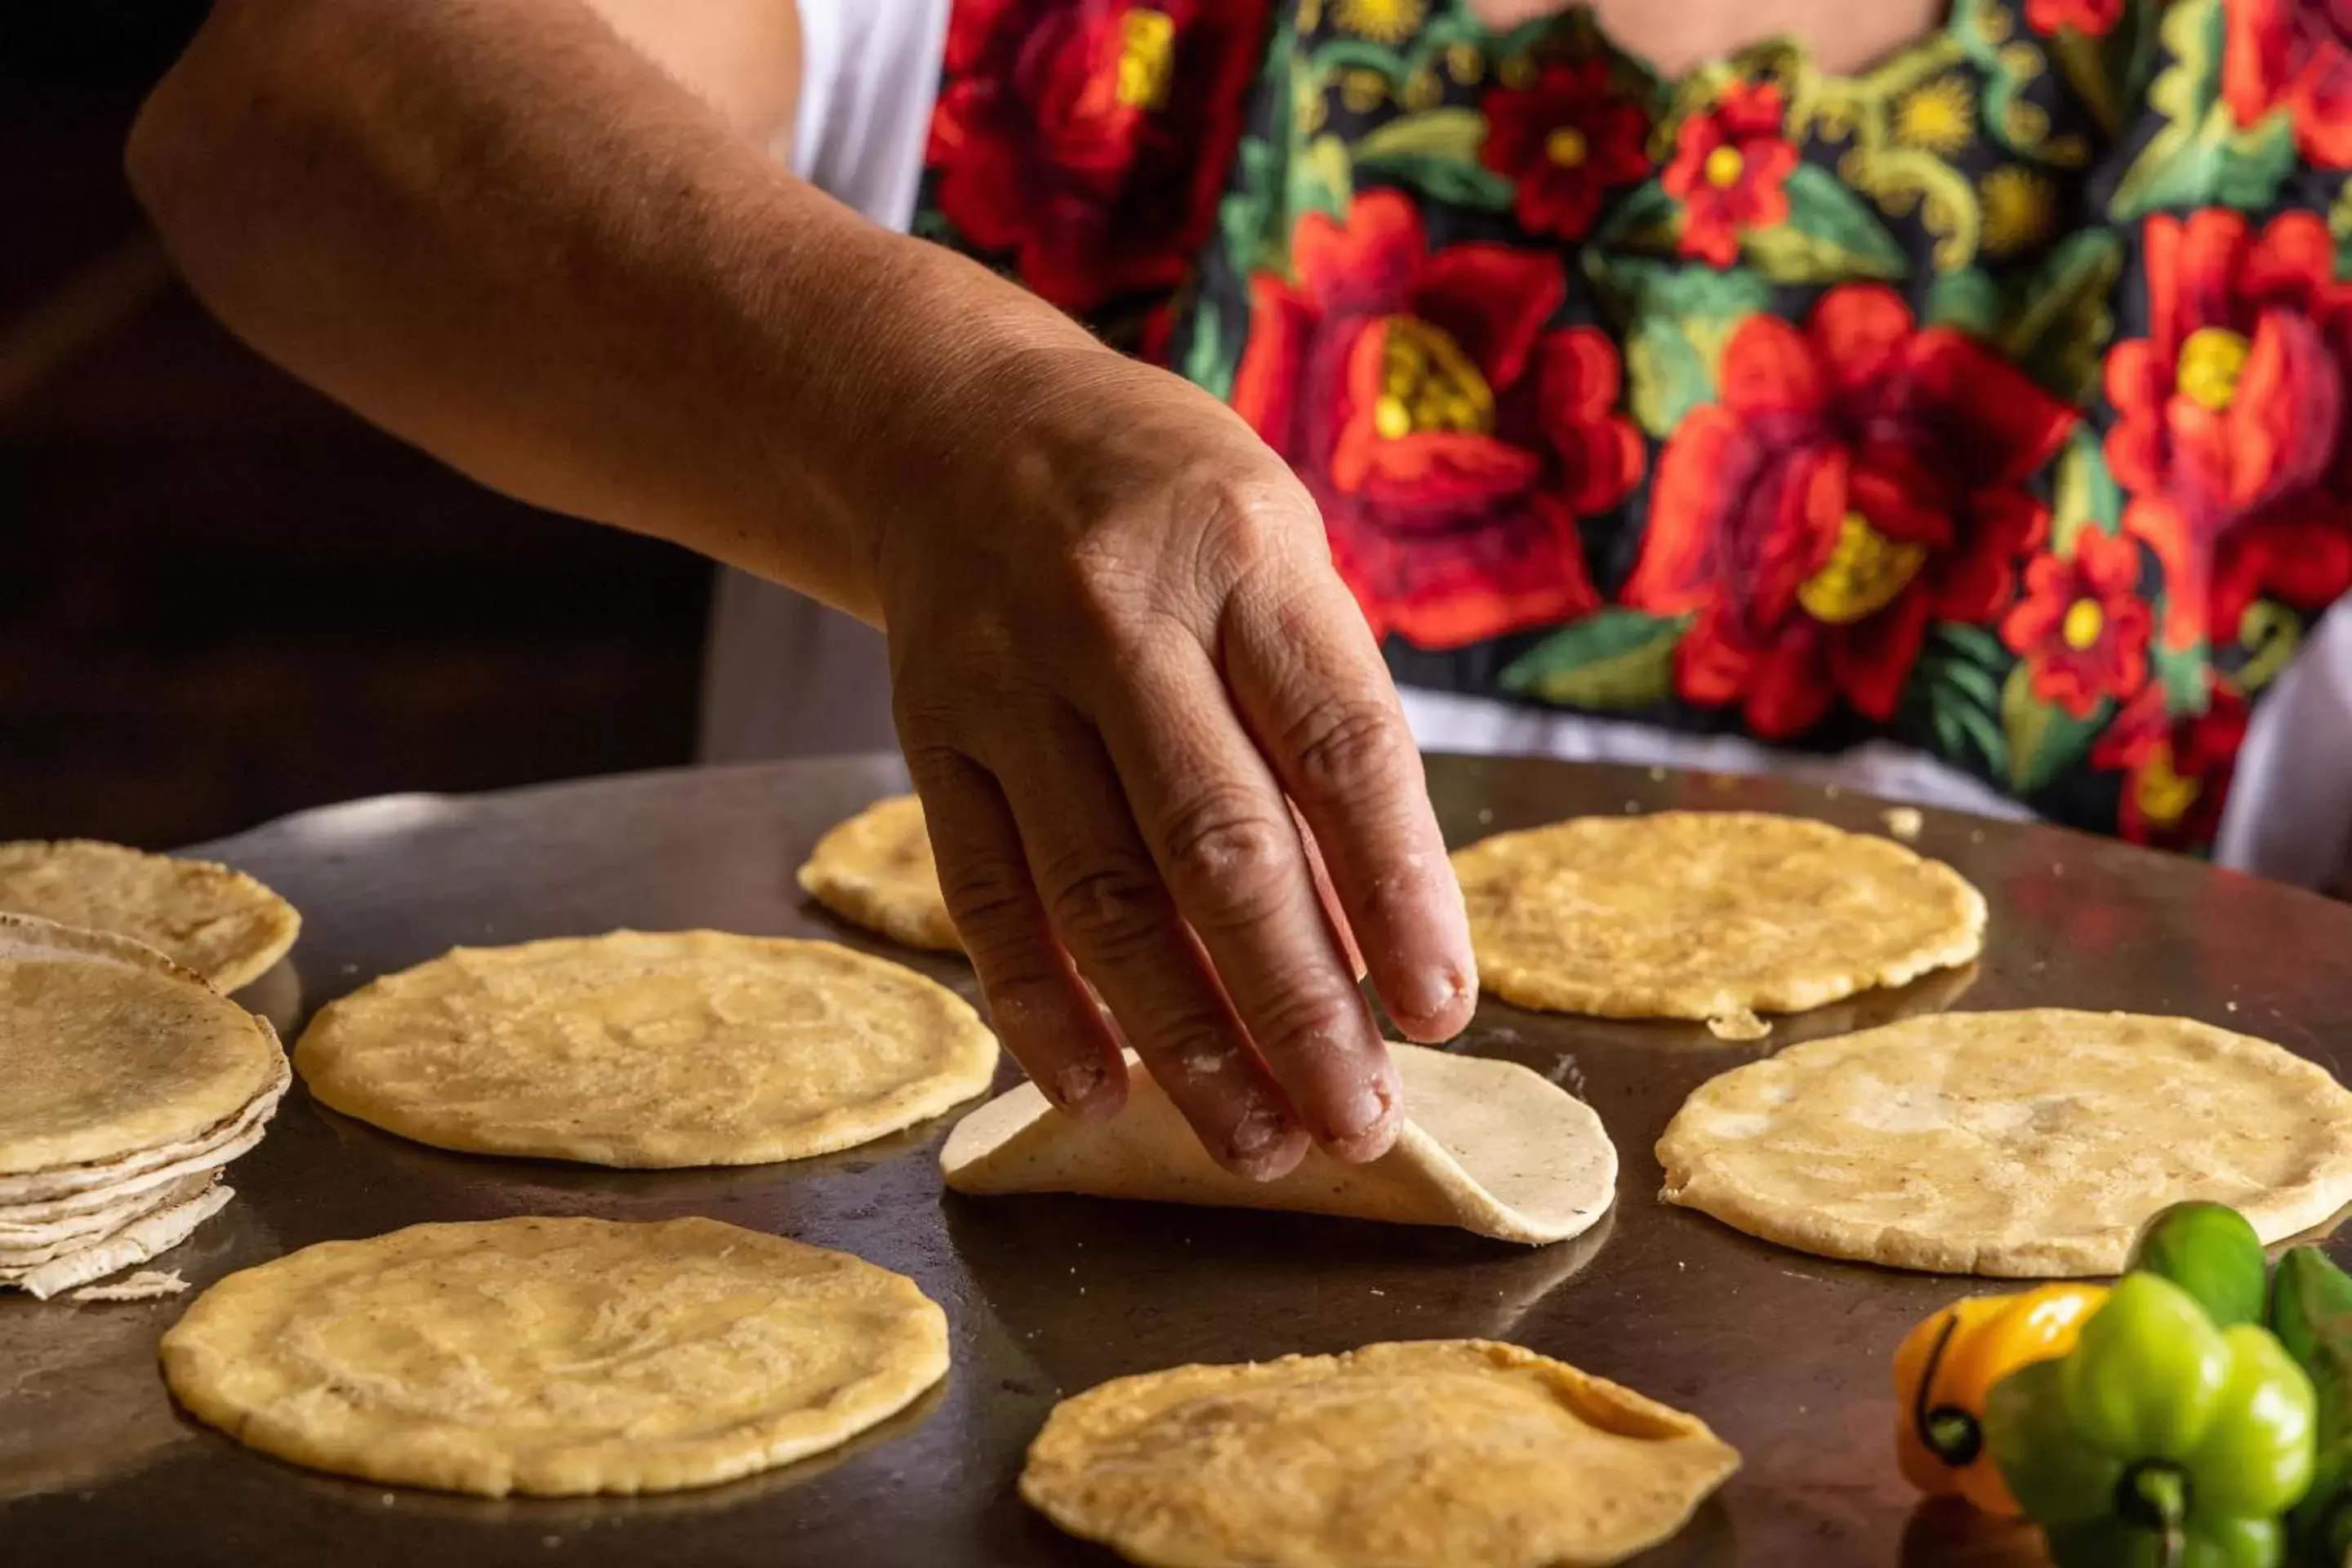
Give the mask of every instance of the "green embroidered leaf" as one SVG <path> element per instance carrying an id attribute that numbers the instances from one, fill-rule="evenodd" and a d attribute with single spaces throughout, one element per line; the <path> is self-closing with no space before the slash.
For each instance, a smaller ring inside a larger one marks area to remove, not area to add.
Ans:
<path id="1" fill-rule="evenodd" d="M 1486 132 L 1486 121 L 1482 113 L 1467 107 L 1447 107 L 1394 118 L 1356 140 L 1353 150 L 1356 161 L 1360 164 L 1402 155 L 1476 163 Z"/>
<path id="2" fill-rule="evenodd" d="M 2104 38 L 2091 37 L 2070 26 L 2060 27 L 2045 45 L 2075 92 L 2105 133 L 2112 138 L 2121 127 L 2124 110 L 2122 86 Z"/>
<path id="3" fill-rule="evenodd" d="M 1238 151 L 1239 186 L 1223 196 L 1219 205 L 1219 229 L 1227 255 L 1235 268 L 1245 273 L 1262 270 L 1287 271 L 1280 256 L 1281 237 L 1271 233 L 1276 208 L 1275 193 L 1282 174 L 1280 153 L 1263 138 L 1245 138 Z M 1270 258 L 1265 253 L 1271 245 L 1277 252 Z"/>
<path id="4" fill-rule="evenodd" d="M 1986 709 L 1971 703 L 1958 703 L 1946 710 L 1938 710 L 1939 716 L 1947 711 L 1968 744 L 1982 757 L 1988 770 L 1996 776 L 2005 773 L 2010 767 L 2010 753 L 2006 735 L 1998 720 Z M 1966 747 L 1954 747 L 1955 753 L 1965 756 Z"/>
<path id="5" fill-rule="evenodd" d="M 2296 615 L 2284 605 L 2266 599 L 2251 603 L 2242 616 L 2238 636 L 2246 657 L 2234 674 L 2236 684 L 2241 692 L 2251 695 L 2266 687 L 2292 660 L 2302 639 L 2302 626 Z"/>
<path id="6" fill-rule="evenodd" d="M 1328 41 L 1314 48 L 1308 63 L 1313 73 L 1326 78 L 1339 71 L 1353 69 L 1375 72 L 1393 81 L 1401 81 L 1409 72 L 1405 62 L 1396 52 L 1378 43 L 1360 38 L 1344 37 Z"/>
<path id="7" fill-rule="evenodd" d="M 1498 211 L 1509 209 L 1515 199 L 1515 189 L 1509 179 L 1475 163 L 1421 154 L 1393 153 L 1372 159 L 1358 156 L 1357 168 L 1363 174 L 1385 177 L 1421 191 L 1432 198 L 1450 204 Z"/>
<path id="8" fill-rule="evenodd" d="M 2087 426 L 2078 426 L 2058 458 L 2053 473 L 2050 541 L 2054 553 L 2072 557 L 2077 534 L 2087 525 L 2111 534 L 2119 532 L 2124 497 L 2108 467 L 2100 437 Z"/>
<path id="9" fill-rule="evenodd" d="M 1984 628 L 1956 622 L 1933 623 L 1906 686 L 1903 700 L 1906 726 L 1924 726 L 1944 755 L 1962 763 L 1978 756 L 1992 777 L 2007 776 L 2009 742 L 1998 715 L 2001 697 L 2000 676 L 2014 661 L 2006 649 Z"/>
<path id="10" fill-rule="evenodd" d="M 1956 658 L 1938 663 L 1934 677 L 1936 680 L 1964 694 L 1973 701 L 1989 709 L 2000 704 L 2002 699 L 2000 684 L 1990 671 L 1976 663 Z"/>
<path id="11" fill-rule="evenodd" d="M 2284 110 L 2275 111 L 2253 126 L 2240 129 L 2221 96 L 2220 82 L 2225 19 L 2221 0 L 2176 0 L 2160 24 L 2161 37 L 2173 55 L 2172 63 L 2157 75 L 2147 95 L 2148 107 L 2161 112 L 2167 122 L 2147 143 L 2117 185 L 2110 208 L 2112 216 L 2128 221 L 2163 208 L 2221 205 L 2252 210 L 2269 205 L 2295 160 L 2292 129 Z"/>
<path id="12" fill-rule="evenodd" d="M 1687 623 L 1687 617 L 1658 617 L 1624 608 L 1602 608 L 1562 628 L 1510 665 L 1499 678 L 1504 689 L 1557 704 L 1614 710 L 1639 709 L 1663 700 L 1671 694 L 1675 650 Z"/>
<path id="13" fill-rule="evenodd" d="M 2110 229 L 2095 228 L 2073 233 L 2054 245 L 2024 285 L 1995 339 L 1998 345 L 2047 389 L 2071 402 L 2085 402 L 2098 385 L 2104 349 L 2113 333 L 2112 296 L 2124 265 L 2122 240 Z"/>
<path id="14" fill-rule="evenodd" d="M 1183 368 L 1185 377 L 1223 401 L 1230 400 L 1239 353 L 1238 333 L 1229 336 L 1223 330 L 1223 313 L 1213 299 L 1202 298 L 1192 316 L 1192 338 L 1186 353 Z"/>
<path id="15" fill-rule="evenodd" d="M 2152 648 L 2151 655 L 2157 677 L 2164 690 L 2168 712 L 2178 718 L 2204 713 L 2210 703 L 2209 676 L 2211 659 L 2208 645 L 2201 641 L 2185 648 L 2169 647 L 2158 637 Z"/>
<path id="16" fill-rule="evenodd" d="M 1337 135 L 1326 134 L 1312 141 L 1286 169 L 1286 208 L 1276 227 L 1286 236 L 1305 213 L 1318 210 L 1336 218 L 1343 218 L 1353 197 L 1353 176 L 1346 143 Z"/>
<path id="17" fill-rule="evenodd" d="M 2005 669 L 2013 657 L 1996 635 L 1985 627 L 1960 622 L 1937 622 L 1931 627 L 1930 643 L 1941 645 L 1954 655 L 1995 670 Z"/>
<path id="18" fill-rule="evenodd" d="M 1999 697 L 2003 729 L 2009 750 L 2008 779 L 2012 791 L 2021 795 L 2032 795 L 2081 759 L 2113 714 L 2113 702 L 2104 699 L 2089 718 L 2078 719 L 2063 708 L 2045 701 L 2033 691 L 2028 666 L 2021 661 L 2012 670 Z"/>
<path id="19" fill-rule="evenodd" d="M 1586 245 L 1588 254 L 1615 247 L 1644 250 L 1670 249 L 1674 244 L 1680 222 L 1680 205 L 1665 194 L 1659 180 L 1654 177 L 1619 198 L 1605 215 Z"/>
<path id="20" fill-rule="evenodd" d="M 1865 203 L 1827 169 L 1801 163 L 1786 180 L 1790 212 L 1785 223 L 1749 231 L 1743 239 L 1747 259 L 1773 281 L 1798 284 L 1829 283 L 1856 278 L 1895 279 L 1906 272 L 1908 259 Z"/>
<path id="21" fill-rule="evenodd" d="M 1928 324 L 1953 327 L 1980 339 L 1991 340 L 1996 336 L 2002 310 L 2002 292 L 1989 274 L 1979 268 L 1971 267 L 1940 275 L 1930 287 L 1926 302 L 1925 319 Z"/>
<path id="22" fill-rule="evenodd" d="M 1745 320 L 1769 304 L 1769 289 L 1761 279 L 1745 270 L 1719 271 L 1704 266 L 1679 267 L 1646 258 L 1587 251 L 1586 268 L 1613 315 L 1625 325 L 1625 363 L 1629 405 L 1641 428 L 1662 439 L 1677 427 L 1690 409 L 1715 400 L 1720 358 L 1731 335 Z"/>

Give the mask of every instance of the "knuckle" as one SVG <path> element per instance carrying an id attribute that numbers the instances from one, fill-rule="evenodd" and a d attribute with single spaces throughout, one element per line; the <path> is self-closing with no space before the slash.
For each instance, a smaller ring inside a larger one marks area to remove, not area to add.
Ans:
<path id="1" fill-rule="evenodd" d="M 1364 1034 L 1365 1008 L 1360 995 L 1318 988 L 1270 1008 L 1250 1021 L 1252 1037 L 1274 1058 L 1324 1050 L 1349 1037 Z"/>
<path id="2" fill-rule="evenodd" d="M 1007 875 L 1011 869 L 992 858 L 972 860 L 940 860 L 939 870 L 941 891 L 968 949 L 978 947 L 992 953 L 1013 953 L 1034 945 L 1031 904 L 1019 882 Z M 971 955 L 977 964 L 982 953 L 974 951 Z"/>
<path id="3" fill-rule="evenodd" d="M 1295 832 L 1286 821 L 1277 821 L 1257 805 L 1220 792 L 1203 795 L 1177 814 L 1163 837 L 1167 863 L 1181 902 L 1198 923 L 1203 919 L 1224 925 L 1249 923 L 1272 912 L 1286 884 L 1286 856 L 1295 846 Z"/>
<path id="4" fill-rule="evenodd" d="M 1409 762 L 1418 757 L 1399 721 L 1389 706 L 1368 698 L 1330 696 L 1314 700 L 1281 738 L 1281 750 L 1292 761 L 1297 792 L 1319 798 L 1350 795 L 1366 789 L 1385 789 L 1402 774 Z"/>
<path id="5" fill-rule="evenodd" d="M 1204 581 L 1229 588 L 1240 585 L 1285 552 L 1299 534 L 1298 509 L 1283 489 L 1269 484 L 1219 484 L 1198 504 L 1198 552 L 1194 565 Z"/>
<path id="6" fill-rule="evenodd" d="M 1097 953 L 1121 952 L 1152 940 L 1164 921 L 1164 895 L 1142 867 L 1098 860 L 1050 879 L 1046 910 L 1054 926 L 1070 943 Z"/>

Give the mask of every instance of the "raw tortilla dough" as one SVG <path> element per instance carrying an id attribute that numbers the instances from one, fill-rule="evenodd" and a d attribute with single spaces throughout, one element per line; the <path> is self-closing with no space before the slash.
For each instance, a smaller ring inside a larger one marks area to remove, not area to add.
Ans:
<path id="1" fill-rule="evenodd" d="M 2056 1010 L 1937 1015 L 1800 1046 L 1717 1077 L 1693 1092 L 1658 1143 L 1666 1200 L 1701 1210 L 1745 1232 L 1805 1251 L 1922 1270 L 2030 1279 L 2117 1273 L 2139 1225 L 2165 1205 L 2193 1198 L 2219 1200 L 2243 1211 L 2266 1243 L 2321 1224 L 2352 1198 L 2352 1096 L 2323 1068 L 2274 1045 L 2184 1019 Z"/>
<path id="2" fill-rule="evenodd" d="M 286 900 L 247 874 L 212 862 L 170 858 L 95 840 L 0 842 L 0 910 L 129 937 L 153 948 L 225 991 L 234 991 L 258 978 L 291 949 L 299 931 L 299 915 Z"/>
<path id="3" fill-rule="evenodd" d="M 1587 817 L 1489 837 L 1452 857 L 1465 894 L 1482 983 L 1499 997 L 1532 1008 L 1612 1016 L 1703 1019 L 1806 1009 L 1972 960 L 1980 949 L 1986 908 L 1980 894 L 1950 868 L 1880 837 L 1848 833 L 1818 822 L 1753 813 L 1666 812 L 1641 817 Z"/>
<path id="4" fill-rule="evenodd" d="M 0 916 L 0 1178 L 55 1176 L 57 1168 L 123 1162 L 180 1141 L 194 1139 L 247 1112 L 281 1078 L 285 1055 L 269 1026 L 160 953 L 131 939 L 18 916 Z M 55 1196 L 46 1186 L 30 1184 L 30 1196 Z"/>
<path id="5" fill-rule="evenodd" d="M 1082 1122 L 1054 1110 L 1034 1084 L 1023 1084 L 970 1114 L 952 1131 L 940 1156 L 947 1186 L 971 1194 L 1056 1192 L 1212 1205 L 1301 1211 L 1401 1223 L 1454 1226 L 1497 1239 L 1541 1245 L 1580 1235 L 1607 1212 L 1613 1196 L 1617 1165 L 1615 1148 L 1591 1109 L 1531 1070 L 1515 1064 L 1391 1043 L 1409 1120 L 1391 1152 L 1370 1164 L 1348 1165 L 1312 1150 L 1292 1173 L 1276 1182 L 1255 1184 L 1213 1164 L 1161 1089 L 1130 1052 L 1128 1107 L 1109 1122 Z"/>
<path id="6" fill-rule="evenodd" d="M 1290 1356 L 1267 1363 L 1188 1366 L 1116 1380 L 1059 1404 L 1031 1447 L 1019 1485 L 1023 1497 L 1065 1530 L 1156 1568 L 1548 1568 L 1621 1563 L 1675 1535 L 1699 1503 L 1738 1467 L 1738 1456 L 1696 1418 L 1517 1346 L 1471 1340 L 1375 1344 L 1340 1356 Z"/>
<path id="7" fill-rule="evenodd" d="M 446 1148 L 635 1167 L 743 1164 L 800 1158 L 854 1146 L 937 1115 L 987 1088 L 997 1061 L 996 1041 L 971 1007 L 948 989 L 899 965 L 825 942 L 715 933 L 614 933 L 491 949 L 463 949 L 373 983 L 323 1009 L 297 1043 L 295 1066 L 321 1103 L 411 1139 Z"/>
<path id="8" fill-rule="evenodd" d="M 847 921 L 909 945 L 939 951 L 962 951 L 942 895 L 919 798 L 910 795 L 883 799 L 824 833 L 798 873 L 800 887 L 818 902 Z"/>
<path id="9" fill-rule="evenodd" d="M 162 1340 L 163 1369 L 173 1393 L 191 1412 L 249 1446 L 297 1463 L 365 1479 L 486 1495 L 656 1492 L 721 1482 L 829 1448 L 902 1409 L 947 1371 L 946 1317 L 910 1279 L 849 1256 L 697 1216 L 646 1224 L 558 1217 L 421 1225 L 370 1239 L 320 1244 L 228 1277 L 205 1292 Z"/>

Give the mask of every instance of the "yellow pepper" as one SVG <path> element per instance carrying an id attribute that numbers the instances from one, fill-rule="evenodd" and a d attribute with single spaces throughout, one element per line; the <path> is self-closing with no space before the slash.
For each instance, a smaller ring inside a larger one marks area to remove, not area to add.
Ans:
<path id="1" fill-rule="evenodd" d="M 1964 1299 L 1934 1314 L 1913 1330 L 1895 1352 L 1894 1372 L 1898 1405 L 1897 1456 L 1905 1477 L 1927 1496 L 1958 1496 L 1988 1513 L 2013 1517 L 2021 1510 L 1983 1445 L 1982 1421 L 1987 1395 L 1994 1384 L 2023 1365 L 2064 1355 L 2073 1349 L 2082 1323 L 2106 1300 L 2105 1286 L 2056 1283 L 2021 1293 Z"/>

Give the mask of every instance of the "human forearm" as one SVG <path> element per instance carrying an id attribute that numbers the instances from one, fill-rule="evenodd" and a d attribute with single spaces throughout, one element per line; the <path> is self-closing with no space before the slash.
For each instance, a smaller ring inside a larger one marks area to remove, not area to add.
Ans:
<path id="1" fill-rule="evenodd" d="M 1031 301 L 943 253 L 884 233 L 785 174 L 739 123 L 656 66 L 585 7 L 499 0 L 417 5 L 404 0 L 225 4 L 143 113 L 130 153 L 133 180 L 194 287 L 236 331 L 298 374 L 483 481 L 536 503 L 682 542 L 873 617 L 870 553 L 904 476 L 885 426 L 904 427 L 961 365 L 1029 337 L 1062 343 L 1062 324 Z"/>

